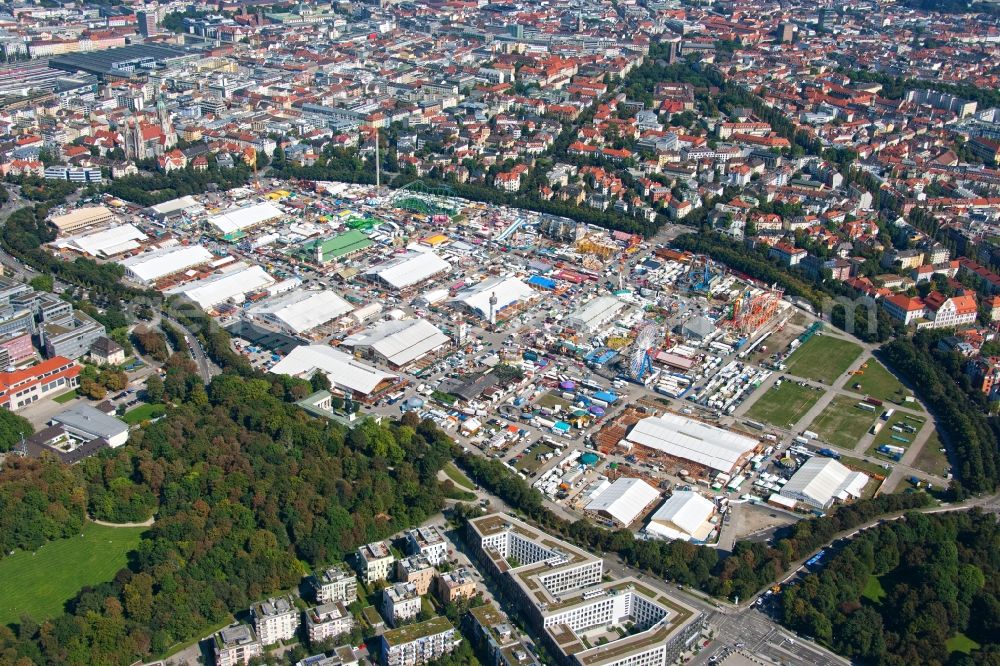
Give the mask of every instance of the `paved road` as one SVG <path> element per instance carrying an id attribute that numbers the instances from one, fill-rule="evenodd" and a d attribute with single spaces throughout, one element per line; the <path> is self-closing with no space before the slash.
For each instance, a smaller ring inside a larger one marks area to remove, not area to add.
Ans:
<path id="1" fill-rule="evenodd" d="M 221 374 L 221 369 L 212 361 L 208 357 L 201 344 L 192 332 L 186 327 L 176 320 L 164 314 L 160 314 L 155 321 L 157 323 L 162 319 L 181 331 L 189 343 L 188 347 L 188 351 L 192 356 L 197 366 L 203 381 L 208 384 L 215 375 Z"/>

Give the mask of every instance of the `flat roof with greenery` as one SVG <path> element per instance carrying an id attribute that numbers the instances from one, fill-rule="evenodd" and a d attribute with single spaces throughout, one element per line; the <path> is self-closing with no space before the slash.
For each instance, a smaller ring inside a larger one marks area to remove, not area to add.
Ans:
<path id="1" fill-rule="evenodd" d="M 450 621 L 445 617 L 437 616 L 426 621 L 414 624 L 407 625 L 384 632 L 383 637 L 388 645 L 392 646 L 405 644 L 421 638 L 442 633 L 454 628 Z"/>

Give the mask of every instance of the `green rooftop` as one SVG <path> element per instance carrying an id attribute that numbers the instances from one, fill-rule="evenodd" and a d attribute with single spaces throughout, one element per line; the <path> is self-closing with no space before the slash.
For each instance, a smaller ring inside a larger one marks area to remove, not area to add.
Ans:
<path id="1" fill-rule="evenodd" d="M 437 616 L 429 620 L 419 623 L 408 625 L 387 631 L 382 635 L 389 646 L 400 645 L 422 638 L 442 633 L 455 628 L 445 616 Z"/>
<path id="2" fill-rule="evenodd" d="M 301 252 L 313 259 L 318 263 L 325 263 L 367 248 L 372 245 L 372 241 L 362 232 L 358 230 L 352 230 L 333 237 L 311 241 L 301 246 Z"/>

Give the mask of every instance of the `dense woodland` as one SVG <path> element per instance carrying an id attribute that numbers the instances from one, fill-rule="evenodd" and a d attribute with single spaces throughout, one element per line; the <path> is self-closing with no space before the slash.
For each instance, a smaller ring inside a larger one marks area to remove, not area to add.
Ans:
<path id="1" fill-rule="evenodd" d="M 738 541 L 731 556 L 722 557 L 717 549 L 679 541 L 639 540 L 627 529 L 611 531 L 596 526 L 584 519 L 572 522 L 561 519 L 545 506 L 542 495 L 500 462 L 465 453 L 458 461 L 474 480 L 534 521 L 594 552 L 615 551 L 627 562 L 654 575 L 695 587 L 715 596 L 746 599 L 773 582 L 794 562 L 801 559 L 827 543 L 838 533 L 861 525 L 881 515 L 925 506 L 930 498 L 924 493 L 891 494 L 845 506 L 828 516 L 800 521 L 777 536 L 773 547 L 761 542 Z"/>
<path id="2" fill-rule="evenodd" d="M 138 175 L 115 180 L 105 190 L 112 195 L 142 206 L 150 206 L 182 196 L 203 193 L 213 187 L 226 190 L 246 184 L 252 175 L 251 169 L 241 161 L 233 168 L 221 168 L 213 166 L 204 171 L 197 171 L 190 167 L 165 173 L 158 173 L 148 176 Z"/>
<path id="3" fill-rule="evenodd" d="M 949 445 L 956 464 L 956 478 L 951 482 L 950 493 L 957 499 L 962 499 L 970 493 L 993 492 L 1000 482 L 1000 418 L 986 416 L 985 397 L 970 387 L 968 378 L 962 371 L 964 360 L 958 353 L 937 351 L 936 343 L 947 331 L 923 330 L 910 338 L 900 337 L 883 346 L 880 353 L 887 364 L 896 372 L 907 379 L 936 418 L 936 425 Z"/>
<path id="4" fill-rule="evenodd" d="M 934 664 L 1000 664 L 1000 528 L 995 515 L 974 511 L 932 515 L 914 514 L 863 533 L 830 558 L 821 573 L 808 575 L 797 585 L 785 588 L 782 598 L 783 623 L 830 646 L 859 663 L 895 665 Z M 945 642 L 960 633 L 983 646 L 969 655 L 950 651 Z"/>
<path id="5" fill-rule="evenodd" d="M 26 438 L 30 436 L 34 433 L 34 428 L 28 420 L 5 409 L 0 409 L 0 452 L 8 451 L 19 445 L 22 440 L 22 437 Z"/>
<path id="6" fill-rule="evenodd" d="M 73 536 L 79 533 L 85 518 L 85 494 L 82 482 L 72 470 L 56 460 L 36 460 L 11 455 L 0 468 L 0 558 L 17 549 L 34 551 L 48 540 Z M 0 664 L 5 661 L 0 655 Z"/>
<path id="7" fill-rule="evenodd" d="M 109 583 L 81 591 L 67 614 L 40 624 L 26 617 L 18 632 L 0 628 L 0 663 L 79 664 L 125 664 L 157 654 L 180 641 L 192 640 L 264 594 L 298 585 L 306 567 L 338 561 L 359 545 L 423 521 L 441 508 L 443 499 L 435 474 L 452 455 L 452 442 L 431 423 L 421 423 L 411 414 L 399 423 L 379 425 L 366 419 L 350 430 L 309 416 L 286 400 L 308 387 L 281 379 L 246 379 L 233 374 L 220 375 L 205 391 L 188 359 L 174 355 L 168 362 L 167 378 L 162 388 L 176 403 L 167 417 L 135 433 L 129 445 L 68 468 L 54 462 L 18 461 L 6 467 L 0 480 L 0 535 L 6 553 L 15 548 L 35 548 L 46 539 L 77 533 L 86 507 L 94 517 L 118 521 L 141 520 L 155 513 L 156 521 L 127 569 Z"/>

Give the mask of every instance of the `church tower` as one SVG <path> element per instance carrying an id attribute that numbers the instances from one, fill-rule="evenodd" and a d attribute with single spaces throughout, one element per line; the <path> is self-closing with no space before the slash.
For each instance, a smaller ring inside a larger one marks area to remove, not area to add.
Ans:
<path id="1" fill-rule="evenodd" d="M 125 148 L 126 158 L 140 160 L 147 157 L 146 145 L 142 133 L 141 124 L 136 122 L 135 116 L 129 118 L 128 123 L 124 131 Z"/>
<path id="2" fill-rule="evenodd" d="M 156 107 L 165 151 L 174 147 L 177 142 L 177 136 L 164 100 L 161 94 L 158 100 Z"/>

